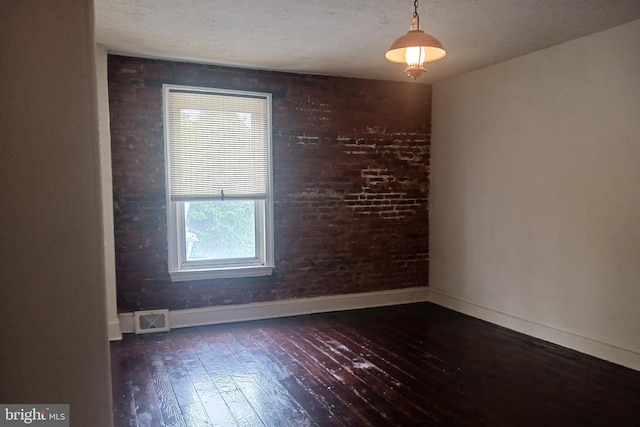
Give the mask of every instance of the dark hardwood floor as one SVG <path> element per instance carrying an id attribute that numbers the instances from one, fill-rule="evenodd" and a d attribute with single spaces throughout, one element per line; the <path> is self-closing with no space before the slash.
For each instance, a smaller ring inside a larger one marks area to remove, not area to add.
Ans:
<path id="1" fill-rule="evenodd" d="M 115 426 L 429 426 L 640 426 L 640 373 L 495 326 L 428 303 L 175 330 L 168 333 L 144 335 L 126 335 L 122 341 L 111 344 Z"/>

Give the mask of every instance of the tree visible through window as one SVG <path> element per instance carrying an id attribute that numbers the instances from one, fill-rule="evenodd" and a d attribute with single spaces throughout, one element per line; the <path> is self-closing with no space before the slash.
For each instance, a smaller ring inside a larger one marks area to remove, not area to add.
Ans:
<path id="1" fill-rule="evenodd" d="M 185 202 L 186 231 L 185 236 L 187 247 L 187 261 L 243 258 L 256 257 L 256 227 L 255 218 L 256 214 L 255 203 L 251 201 L 209 201 L 205 202 Z"/>

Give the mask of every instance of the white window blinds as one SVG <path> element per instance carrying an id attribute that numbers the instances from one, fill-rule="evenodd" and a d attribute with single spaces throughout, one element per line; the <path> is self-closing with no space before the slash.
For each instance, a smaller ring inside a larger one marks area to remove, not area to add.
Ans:
<path id="1" fill-rule="evenodd" d="M 170 201 L 187 201 L 231 198 L 242 199 L 266 199 L 268 190 L 268 176 L 270 117 L 270 95 L 183 87 L 165 86 L 165 120 L 167 143 L 167 167 Z"/>

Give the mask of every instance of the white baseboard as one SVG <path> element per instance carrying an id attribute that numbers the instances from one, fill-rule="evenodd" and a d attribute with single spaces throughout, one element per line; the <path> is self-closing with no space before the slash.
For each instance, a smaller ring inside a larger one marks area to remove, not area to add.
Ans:
<path id="1" fill-rule="evenodd" d="M 337 295 L 309 298 L 302 298 L 227 306 L 216 306 L 201 308 L 169 311 L 169 318 L 172 329 L 186 327 L 264 319 L 310 314 L 315 313 L 339 311 L 387 306 L 429 301 L 428 287 L 413 287 L 400 289 L 364 293 Z M 134 333 L 134 313 L 119 313 L 120 329 L 121 333 Z"/>
<path id="2" fill-rule="evenodd" d="M 534 337 L 602 359 L 640 371 L 640 352 L 603 342 L 552 326 L 535 322 L 508 314 L 461 299 L 433 289 L 429 289 L 429 301 L 439 305 L 470 316 Z"/>
<path id="3" fill-rule="evenodd" d="M 453 310 L 503 327 L 602 359 L 640 371 L 640 352 L 607 343 L 569 331 L 521 318 L 470 302 L 427 287 L 414 287 L 395 290 L 294 299 L 227 306 L 217 306 L 201 308 L 169 311 L 169 318 L 172 329 L 178 328 L 255 320 L 328 312 L 388 306 L 428 301 Z M 119 313 L 119 325 L 109 321 L 109 336 L 111 340 L 121 339 L 121 333 L 134 333 L 134 313 Z"/>
<path id="4" fill-rule="evenodd" d="M 110 341 L 115 341 L 120 340 L 122 339 L 121 328 L 119 319 L 110 320 L 108 322 L 108 336 Z"/>

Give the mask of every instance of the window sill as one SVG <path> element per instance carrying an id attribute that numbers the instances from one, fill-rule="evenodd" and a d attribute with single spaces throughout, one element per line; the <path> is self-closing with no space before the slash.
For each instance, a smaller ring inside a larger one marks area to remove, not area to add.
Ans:
<path id="1" fill-rule="evenodd" d="M 233 278 L 250 277 L 267 276 L 272 274 L 274 266 L 256 266 L 254 267 L 240 267 L 213 269 L 197 269 L 173 271 L 169 271 L 172 282 L 212 279 Z"/>

